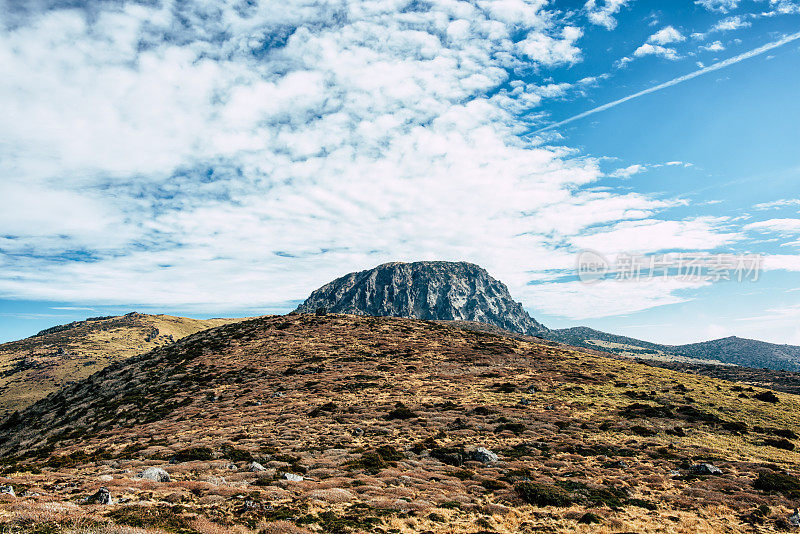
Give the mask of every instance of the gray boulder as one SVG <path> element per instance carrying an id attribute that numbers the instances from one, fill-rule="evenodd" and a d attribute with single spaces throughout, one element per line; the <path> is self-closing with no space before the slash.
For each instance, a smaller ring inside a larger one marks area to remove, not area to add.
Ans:
<path id="1" fill-rule="evenodd" d="M 248 469 L 253 472 L 262 472 L 267 470 L 264 466 L 257 462 L 253 461 L 248 465 Z"/>
<path id="2" fill-rule="evenodd" d="M 139 474 L 139 478 L 161 482 L 170 482 L 171 480 L 169 475 L 164 469 L 157 467 L 148 467 Z"/>
<path id="3" fill-rule="evenodd" d="M 722 470 L 715 466 L 711 464 L 707 463 L 700 463 L 702 464 L 693 465 L 690 469 L 690 474 L 695 475 L 703 476 L 710 475 L 719 476 L 723 474 Z"/>
<path id="4" fill-rule="evenodd" d="M 284 478 L 289 481 L 296 482 L 300 482 L 304 480 L 303 476 L 292 473 L 286 473 L 284 474 Z"/>
<path id="5" fill-rule="evenodd" d="M 483 447 L 478 447 L 473 454 L 473 459 L 477 461 L 484 463 L 493 463 L 498 461 L 499 459 L 498 455 L 487 449 Z"/>
<path id="6" fill-rule="evenodd" d="M 86 499 L 86 504 L 94 504 L 109 505 L 113 504 L 113 499 L 112 501 L 111 495 L 108 489 L 102 486 L 96 493 Z"/>
<path id="7" fill-rule="evenodd" d="M 0 494 L 5 494 L 13 496 L 15 496 L 15 493 L 12 485 L 0 485 Z"/>
<path id="8" fill-rule="evenodd" d="M 800 527 L 800 510 L 796 509 L 793 515 L 789 516 L 787 520 L 790 526 L 797 528 Z"/>

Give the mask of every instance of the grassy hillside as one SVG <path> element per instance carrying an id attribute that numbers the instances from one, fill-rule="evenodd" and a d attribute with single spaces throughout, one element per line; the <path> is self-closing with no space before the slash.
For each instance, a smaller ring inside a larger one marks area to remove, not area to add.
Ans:
<path id="1" fill-rule="evenodd" d="M 0 417 L 5 417 L 11 412 L 29 405 L 69 382 L 82 379 L 110 364 L 173 342 L 190 334 L 213 327 L 226 324 L 239 319 L 222 319 L 200 320 L 162 315 L 149 315 L 133 313 L 122 316 L 98 318 L 73 323 L 48 329 L 30 338 L 0 345 Z"/>
<path id="2" fill-rule="evenodd" d="M 1 425 L 0 448 L 4 464 L 0 484 L 11 484 L 18 495 L 0 501 L 0 524 L 13 531 L 65 530 L 131 532 L 127 527 L 183 533 L 418 532 L 448 533 L 587 532 L 742 532 L 787 530 L 790 510 L 800 502 L 798 435 L 800 431 L 800 398 L 581 352 L 533 340 L 519 340 L 427 322 L 393 318 L 295 315 L 255 319 L 202 332 L 175 343 L 112 365 L 85 380 L 60 390 Z M 161 467 L 169 473 L 170 482 L 136 478 L 145 467 Z M 80 504 L 102 486 L 109 489 L 114 504 Z M 477 450 L 478 446 L 498 455 L 495 460 Z M 696 468 L 711 463 L 719 472 Z"/>

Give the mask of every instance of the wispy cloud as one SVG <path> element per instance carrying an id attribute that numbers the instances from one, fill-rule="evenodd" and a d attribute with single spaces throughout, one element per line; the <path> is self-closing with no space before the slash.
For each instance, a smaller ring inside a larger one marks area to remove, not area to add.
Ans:
<path id="1" fill-rule="evenodd" d="M 700 5 L 710 11 L 725 13 L 737 8 L 741 0 L 695 0 L 695 4 Z"/>
<path id="2" fill-rule="evenodd" d="M 630 0 L 588 0 L 584 7 L 589 21 L 593 24 L 602 26 L 609 30 L 616 28 L 617 22 L 615 16 L 620 10 L 628 4 Z"/>
<path id="3" fill-rule="evenodd" d="M 240 309 L 285 310 L 313 288 L 342 273 L 391 260 L 447 259 L 476 261 L 509 284 L 517 297 L 555 313 L 569 314 L 578 290 L 527 284 L 573 268 L 575 248 L 586 243 L 603 246 L 623 238 L 640 247 L 707 246 L 735 241 L 722 222 L 694 217 L 670 222 L 667 211 L 686 204 L 663 194 L 597 187 L 603 161 L 560 145 L 555 134 L 547 144 L 521 136 L 531 121 L 520 113 L 583 91 L 608 75 L 565 82 L 558 70 L 585 59 L 583 31 L 552 2 L 505 0 L 478 2 L 417 2 L 407 11 L 387 2 L 229 2 L 221 0 L 185 0 L 181 2 L 92 2 L 91 14 L 58 6 L 76 2 L 15 2 L 12 23 L 0 30 L 0 95 L 6 114 L 0 126 L 0 296 L 76 303 L 75 307 L 108 304 L 167 306 L 205 311 Z M 632 290 L 631 299 L 609 299 L 612 290 L 582 288 L 584 302 L 614 302 L 594 313 L 621 313 L 682 300 L 674 293 L 688 287 L 678 284 Z M 611 29 L 628 1 L 594 1 L 585 4 L 590 23 Z M 654 33 L 648 45 L 666 48 L 684 38 L 677 26 Z M 619 177 L 658 165 L 619 169 Z"/>
<path id="4" fill-rule="evenodd" d="M 629 101 L 677 85 L 708 73 L 716 71 L 748 59 L 752 58 L 796 40 L 800 39 L 800 32 L 787 36 L 731 58 L 713 64 L 683 76 L 678 77 L 668 81 L 589 110 L 564 120 L 548 125 L 533 132 L 534 134 L 555 128 L 612 108 Z"/>
<path id="5" fill-rule="evenodd" d="M 758 210 L 765 210 L 772 209 L 795 206 L 800 206 L 800 199 L 779 199 L 779 200 L 763 203 L 761 203 L 754 205 L 754 208 Z"/>
<path id="6" fill-rule="evenodd" d="M 737 30 L 751 26 L 751 23 L 745 20 L 740 16 L 735 16 L 733 17 L 729 17 L 720 21 L 711 27 L 708 33 L 731 31 Z"/>
<path id="7" fill-rule="evenodd" d="M 772 232 L 778 233 L 783 235 L 800 234 L 800 219 L 796 218 L 778 218 L 751 223 L 745 226 L 745 230 L 750 230 Z"/>
<path id="8" fill-rule="evenodd" d="M 509 283 L 523 299 L 528 281 L 554 268 L 571 268 L 574 254 L 564 243 L 585 228 L 646 219 L 675 204 L 654 195 L 592 190 L 591 185 L 603 176 L 597 161 L 560 146 L 547 146 L 521 139 L 520 111 L 595 84 L 590 78 L 571 84 L 549 79 L 548 70 L 582 61 L 582 30 L 564 22 L 538 2 L 493 1 L 474 4 L 426 3 L 416 11 L 400 12 L 391 4 L 368 2 L 317 4 L 300 1 L 231 6 L 229 2 L 188 0 L 177 5 L 101 3 L 89 18 L 77 10 L 28 8 L 16 14 L 16 25 L 0 32 L 0 50 L 6 76 L 0 77 L 0 97 L 11 116 L 0 123 L 0 228 L 0 295 L 11 298 L 49 299 L 89 306 L 116 303 L 180 306 L 186 309 L 288 308 L 313 288 L 342 273 L 391 260 L 446 259 L 476 261 Z M 597 9 L 617 13 L 625 2 L 610 2 Z M 537 73 L 520 81 L 517 70 Z"/>
<path id="9" fill-rule="evenodd" d="M 715 41 L 715 42 L 700 46 L 699 49 L 705 51 L 717 52 L 724 51 L 725 47 L 720 40 Z"/>
<path id="10" fill-rule="evenodd" d="M 672 26 L 666 26 L 648 38 L 648 42 L 654 43 L 659 45 L 663 45 L 685 41 L 686 39 L 680 32 Z"/>

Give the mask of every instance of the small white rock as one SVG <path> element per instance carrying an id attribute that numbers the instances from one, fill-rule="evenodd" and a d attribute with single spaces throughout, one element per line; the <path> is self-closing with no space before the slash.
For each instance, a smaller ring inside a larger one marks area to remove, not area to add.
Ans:
<path id="1" fill-rule="evenodd" d="M 284 478 L 289 481 L 296 482 L 300 482 L 304 480 L 303 476 L 292 473 L 284 473 Z"/>

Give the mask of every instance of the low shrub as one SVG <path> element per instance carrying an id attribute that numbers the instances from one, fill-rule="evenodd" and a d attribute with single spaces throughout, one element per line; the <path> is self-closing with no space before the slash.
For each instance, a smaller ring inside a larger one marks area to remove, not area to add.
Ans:
<path id="1" fill-rule="evenodd" d="M 785 473 L 775 472 L 769 472 L 765 473 L 760 473 L 753 485 L 755 489 L 768 493 L 779 493 L 794 498 L 800 498 L 800 481 L 795 477 Z"/>
<path id="2" fill-rule="evenodd" d="M 779 398 L 771 391 L 764 391 L 766 392 L 758 393 L 752 397 L 756 399 L 764 402 L 773 403 L 779 403 Z"/>
<path id="3" fill-rule="evenodd" d="M 644 437 L 648 437 L 657 435 L 657 431 L 641 426 L 637 425 L 630 428 L 631 432 L 637 435 Z"/>
<path id="4" fill-rule="evenodd" d="M 499 433 L 505 431 L 510 431 L 516 435 L 520 435 L 525 431 L 526 427 L 523 423 L 511 422 L 503 423 L 497 426 L 494 430 L 495 433 Z"/>
<path id="5" fill-rule="evenodd" d="M 386 418 L 390 420 L 405 420 L 417 417 L 417 414 L 401 402 L 397 402 L 393 410 L 389 411 Z"/>
<path id="6" fill-rule="evenodd" d="M 214 459 L 214 451 L 213 451 L 207 447 L 189 447 L 191 448 L 180 450 L 174 454 L 171 459 L 175 462 L 191 462 L 197 460 L 207 461 Z"/>
<path id="7" fill-rule="evenodd" d="M 335 412 L 338 408 L 336 404 L 332 402 L 328 402 L 328 403 L 318 406 L 311 410 L 308 414 L 311 417 L 316 417 L 320 416 L 324 412 L 331 413 Z"/>
<path id="8" fill-rule="evenodd" d="M 521 482 L 515 486 L 515 490 L 524 501 L 530 504 L 541 507 L 549 506 L 564 507 L 570 506 L 574 502 L 572 496 L 564 489 L 555 485 L 530 482 Z"/>
<path id="9" fill-rule="evenodd" d="M 790 451 L 795 449 L 795 444 L 788 440 L 781 438 L 765 438 L 764 443 L 765 445 L 773 447 L 784 450 L 788 450 Z"/>
<path id="10" fill-rule="evenodd" d="M 110 512 L 108 517 L 118 524 L 137 528 L 150 529 L 158 529 L 178 533 L 189 533 L 193 531 L 186 518 L 181 515 L 182 508 L 178 506 L 142 506 L 130 505 L 118 508 Z"/>
<path id="11" fill-rule="evenodd" d="M 590 512 L 586 512 L 578 521 L 579 524 L 601 524 L 602 522 L 601 518 L 595 514 Z"/>
<path id="12" fill-rule="evenodd" d="M 462 466 L 467 457 L 463 447 L 436 447 L 430 451 L 430 456 L 448 465 L 455 466 Z"/>

